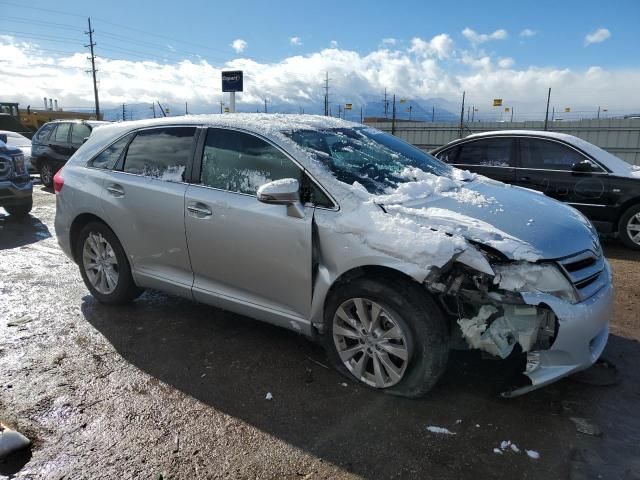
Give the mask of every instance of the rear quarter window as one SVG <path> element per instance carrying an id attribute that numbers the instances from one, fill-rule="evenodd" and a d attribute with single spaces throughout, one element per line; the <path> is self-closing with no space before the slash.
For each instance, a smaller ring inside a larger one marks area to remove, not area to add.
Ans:
<path id="1" fill-rule="evenodd" d="M 45 124 L 40 128 L 34 136 L 33 139 L 38 142 L 42 142 L 48 139 L 55 125 L 51 124 Z"/>

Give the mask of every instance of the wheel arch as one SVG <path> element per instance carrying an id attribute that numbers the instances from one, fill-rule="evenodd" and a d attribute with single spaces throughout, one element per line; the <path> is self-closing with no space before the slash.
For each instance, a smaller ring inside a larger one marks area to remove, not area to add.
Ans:
<path id="1" fill-rule="evenodd" d="M 616 219 L 614 223 L 615 231 L 619 232 L 620 227 L 620 223 L 622 218 L 629 209 L 635 206 L 640 205 L 640 197 L 635 197 L 628 200 L 622 204 L 618 210 L 618 214 Z"/>
<path id="2" fill-rule="evenodd" d="M 94 222 L 99 222 L 103 224 L 113 231 L 110 225 L 102 218 L 92 213 L 83 213 L 77 216 L 76 216 L 71 225 L 69 233 L 70 246 L 74 261 L 78 264 L 78 258 L 76 258 L 77 243 L 79 235 L 83 228 L 88 224 Z"/>

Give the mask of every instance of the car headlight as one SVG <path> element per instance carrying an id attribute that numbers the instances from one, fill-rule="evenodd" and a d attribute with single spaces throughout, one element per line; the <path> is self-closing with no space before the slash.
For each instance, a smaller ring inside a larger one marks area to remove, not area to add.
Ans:
<path id="1" fill-rule="evenodd" d="M 502 289 L 515 292 L 529 292 L 533 293 L 537 292 L 549 294 L 569 302 L 575 303 L 579 300 L 576 290 L 564 274 L 554 264 L 535 264 L 524 262 L 506 265 L 494 266 L 495 273 L 494 282 Z"/>

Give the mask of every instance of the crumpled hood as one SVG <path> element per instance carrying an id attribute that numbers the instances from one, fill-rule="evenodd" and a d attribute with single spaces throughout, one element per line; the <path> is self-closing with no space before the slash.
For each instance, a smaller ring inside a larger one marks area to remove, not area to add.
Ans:
<path id="1" fill-rule="evenodd" d="M 596 251 L 600 246 L 594 229 L 583 215 L 571 207 L 536 192 L 521 188 L 486 180 L 481 181 L 465 182 L 454 194 L 433 195 L 396 204 L 384 204 L 384 208 L 391 213 L 408 216 L 427 227 L 463 236 L 468 239 L 496 248 L 509 258 L 515 260 L 558 259 L 586 250 Z"/>

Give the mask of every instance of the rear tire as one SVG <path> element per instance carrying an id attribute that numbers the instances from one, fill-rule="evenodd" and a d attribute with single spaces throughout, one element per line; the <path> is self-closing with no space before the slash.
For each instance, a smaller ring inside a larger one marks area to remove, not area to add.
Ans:
<path id="1" fill-rule="evenodd" d="M 625 211 L 620 220 L 618 230 L 619 237 L 624 244 L 629 248 L 636 250 L 640 250 L 640 204 L 632 206 Z"/>
<path id="2" fill-rule="evenodd" d="M 351 379 L 369 387 L 379 389 L 386 393 L 413 398 L 421 397 L 434 386 L 446 368 L 449 350 L 449 336 L 446 321 L 439 307 L 418 284 L 412 285 L 410 281 L 399 282 L 394 278 L 377 280 L 362 277 L 334 290 L 327 301 L 325 312 L 325 329 L 323 341 L 330 360 L 336 369 Z M 370 325 L 374 323 L 371 319 L 378 316 L 380 326 L 378 333 L 374 335 L 375 327 L 367 336 L 358 319 L 362 310 Z M 350 353 L 361 348 L 359 352 L 350 357 Z"/>
<path id="3" fill-rule="evenodd" d="M 12 217 L 21 218 L 28 216 L 28 215 L 32 209 L 33 205 L 33 200 L 31 196 L 28 200 L 22 203 L 3 207 Z"/>
<path id="4" fill-rule="evenodd" d="M 53 178 L 56 172 L 55 172 L 51 163 L 46 160 L 40 162 L 39 174 L 42 182 L 45 187 L 50 188 L 53 186 Z"/>
<path id="5" fill-rule="evenodd" d="M 144 290 L 136 286 L 131 273 L 129 262 L 122 246 L 118 239 L 111 229 L 102 222 L 93 222 L 86 225 L 79 234 L 75 247 L 75 254 L 83 280 L 92 295 L 99 301 L 105 304 L 116 305 L 129 303 L 141 295 Z"/>

